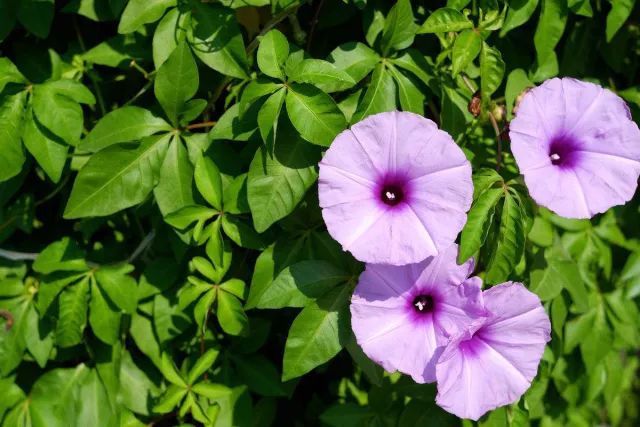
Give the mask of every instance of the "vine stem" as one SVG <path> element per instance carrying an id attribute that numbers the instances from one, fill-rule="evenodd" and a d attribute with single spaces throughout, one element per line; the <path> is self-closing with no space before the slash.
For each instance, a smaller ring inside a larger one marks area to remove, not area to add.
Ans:
<path id="1" fill-rule="evenodd" d="M 314 14 L 310 29 L 306 47 L 307 51 L 309 51 L 311 46 L 312 41 L 318 21 L 320 12 L 324 4 L 324 0 L 320 0 Z"/>
<path id="2" fill-rule="evenodd" d="M 103 96 L 99 86 L 98 82 L 95 78 L 91 72 L 86 72 L 93 85 L 100 110 L 102 116 L 106 115 L 106 108 Z M 84 53 L 86 51 L 86 46 L 78 25 L 76 15 L 73 15 L 73 24 L 78 40 L 80 47 Z"/>
<path id="3" fill-rule="evenodd" d="M 488 115 L 493 128 L 496 135 L 497 147 L 496 162 L 497 160 L 496 169 L 498 172 L 501 166 L 502 160 L 502 147 L 501 132 L 498 127 L 497 122 L 492 112 L 489 112 Z"/>
<path id="4" fill-rule="evenodd" d="M 272 18 L 246 48 L 247 55 L 251 55 L 258 45 L 259 39 L 263 36 L 269 31 L 280 23 L 290 15 L 294 14 L 302 4 L 306 3 L 306 1 L 298 5 L 295 5 L 283 10 Z"/>
<path id="5" fill-rule="evenodd" d="M 40 254 L 41 253 L 34 253 L 22 252 L 0 249 L 0 258 L 8 259 L 12 261 L 35 261 Z M 122 261 L 124 263 L 131 263 L 137 259 L 151 244 L 155 237 L 155 231 L 149 232 L 128 258 Z M 87 265 L 91 268 L 100 268 L 99 264 L 87 261 Z"/>
<path id="6" fill-rule="evenodd" d="M 185 127 L 188 129 L 188 130 L 202 128 L 213 127 L 218 122 L 214 121 L 204 121 L 206 122 L 192 124 Z"/>

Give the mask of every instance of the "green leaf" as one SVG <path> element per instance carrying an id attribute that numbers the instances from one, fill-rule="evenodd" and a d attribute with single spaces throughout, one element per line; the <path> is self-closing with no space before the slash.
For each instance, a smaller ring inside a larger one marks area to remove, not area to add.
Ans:
<path id="1" fill-rule="evenodd" d="M 21 84 L 28 83 L 26 79 L 14 64 L 7 58 L 2 57 L 4 58 L 0 58 L 0 94 L 9 83 L 16 83 Z"/>
<path id="2" fill-rule="evenodd" d="M 176 5 L 176 0 L 156 0 L 152 1 L 144 0 L 130 0 L 122 14 L 118 27 L 118 33 L 123 34 L 130 33 L 138 30 L 146 24 L 154 22 L 160 19 L 164 13 L 168 8 Z"/>
<path id="3" fill-rule="evenodd" d="M 260 132 L 262 138 L 265 143 L 274 142 L 277 134 L 277 125 L 281 110 L 285 100 L 286 90 L 282 88 L 268 98 L 260 108 L 257 119 Z"/>
<path id="4" fill-rule="evenodd" d="M 482 39 L 479 33 L 474 30 L 465 30 L 456 36 L 452 51 L 452 73 L 455 76 L 466 69 L 480 53 L 482 48 Z"/>
<path id="5" fill-rule="evenodd" d="M 201 382 L 201 383 L 196 384 L 191 388 L 195 393 L 206 397 L 210 399 L 218 399 L 230 395 L 232 392 L 230 388 L 226 386 L 221 384 L 217 384 L 205 383 Z"/>
<path id="6" fill-rule="evenodd" d="M 105 291 L 110 300 L 116 304 L 121 310 L 129 314 L 133 314 L 137 306 L 137 283 L 135 279 L 129 275 L 133 270 L 133 266 L 124 263 L 124 265 L 108 266 L 103 266 L 95 272 L 95 277 L 101 289 Z"/>
<path id="7" fill-rule="evenodd" d="M 506 281 L 508 277 L 520 260 L 522 256 L 525 242 L 523 213 L 514 196 L 509 193 L 505 193 L 500 223 L 493 253 L 490 259 L 486 273 L 485 280 L 490 283 L 500 283 Z"/>
<path id="8" fill-rule="evenodd" d="M 265 147 L 261 147 L 256 153 L 249 169 L 247 185 L 248 199 L 252 214 L 255 228 L 260 233 L 264 231 L 277 221 L 291 213 L 304 196 L 309 187 L 313 185 L 317 178 L 315 166 L 318 159 L 318 151 L 313 147 L 305 143 L 287 126 L 278 133 L 278 139 L 275 146 L 275 151 L 272 155 Z"/>
<path id="9" fill-rule="evenodd" d="M 456 9 L 446 7 L 438 9 L 429 15 L 423 25 L 418 29 L 418 33 L 435 33 L 456 32 L 473 28 L 473 23 L 464 15 Z"/>
<path id="10" fill-rule="evenodd" d="M 537 27 L 534 36 L 534 43 L 536 51 L 536 66 L 537 66 L 533 80 L 538 81 L 544 80 L 557 74 L 558 70 L 557 58 L 554 49 L 560 40 L 565 29 L 568 14 L 566 0 L 542 0 L 542 9 Z"/>
<path id="11" fill-rule="evenodd" d="M 593 323 L 588 332 L 580 342 L 580 351 L 587 370 L 587 372 L 592 371 L 607 355 L 612 349 L 613 339 L 612 332 L 606 321 L 603 305 L 599 305 L 595 310 L 596 312 Z"/>
<path id="12" fill-rule="evenodd" d="M 57 183 L 60 179 L 67 160 L 68 147 L 57 137 L 40 124 L 37 119 L 33 114 L 31 110 L 28 110 L 26 115 L 22 138 L 24 144 L 27 149 L 33 156 L 44 171 L 54 183 Z"/>
<path id="13" fill-rule="evenodd" d="M 209 135 L 211 140 L 221 140 L 248 141 L 257 129 L 257 125 L 251 116 L 251 109 L 245 113 L 241 119 L 240 114 L 240 104 L 236 103 L 225 111 L 211 131 Z M 253 104 L 258 106 L 258 103 Z"/>
<path id="14" fill-rule="evenodd" d="M 234 14 L 230 9 L 217 5 L 205 4 L 195 1 L 192 5 L 192 23 L 193 33 L 189 41 L 196 56 L 208 66 L 221 73 L 232 77 L 247 78 L 247 59 L 243 39 Z"/>
<path id="15" fill-rule="evenodd" d="M 281 375 L 271 361 L 265 357 L 259 354 L 251 354 L 253 355 L 240 356 L 233 359 L 239 375 L 247 386 L 254 392 L 263 396 L 272 396 L 274 397 L 287 395 L 287 391 L 280 380 Z"/>
<path id="16" fill-rule="evenodd" d="M 240 97 L 240 114 L 242 117 L 247 110 L 255 101 L 276 91 L 284 87 L 283 83 L 276 83 L 271 79 L 260 77 L 249 82 L 244 88 Z"/>
<path id="17" fill-rule="evenodd" d="M 107 299 L 98 286 L 94 284 L 91 287 L 91 299 L 89 305 L 89 323 L 94 334 L 101 340 L 107 344 L 112 345 L 116 344 L 119 340 L 120 336 L 120 330 L 121 314 L 116 306 Z"/>
<path id="18" fill-rule="evenodd" d="M 217 212 L 216 210 L 202 206 L 192 205 L 194 206 L 187 206 L 169 214 L 165 217 L 165 221 L 172 226 L 180 230 L 184 230 L 190 225 L 197 221 L 203 222 L 213 217 Z"/>
<path id="19" fill-rule="evenodd" d="M 568 280 L 581 280 L 577 266 L 571 261 L 550 259 L 547 267 L 543 270 L 535 270 L 531 271 L 530 290 L 538 295 L 542 301 L 552 300 L 560 294 Z"/>
<path id="20" fill-rule="evenodd" d="M 245 173 L 236 177 L 225 186 L 223 193 L 224 194 L 223 205 L 226 213 L 236 214 L 249 213 L 250 211 L 247 195 L 247 174 Z"/>
<path id="21" fill-rule="evenodd" d="M 0 182 L 3 182 L 13 177 L 19 173 L 25 160 L 21 142 L 26 104 L 26 92 L 21 92 L 14 95 L 4 94 L 0 93 L 0 151 L 3 153 L 0 156 Z"/>
<path id="22" fill-rule="evenodd" d="M 187 389 L 182 387 L 171 385 L 167 390 L 162 399 L 153 407 L 153 411 L 160 414 L 167 413 L 171 412 L 182 400 L 187 393 Z"/>
<path id="23" fill-rule="evenodd" d="M 44 84 L 34 86 L 32 105 L 35 116 L 42 125 L 66 143 L 70 145 L 76 145 L 80 138 L 82 132 L 84 120 L 82 109 L 76 101 L 63 94 L 61 94 L 53 84 Z"/>
<path id="24" fill-rule="evenodd" d="M 498 88 L 502 82 L 505 70 L 505 64 L 500 53 L 497 49 L 490 47 L 487 43 L 483 42 L 482 45 L 482 49 L 480 54 L 481 92 L 483 99 L 487 102 L 489 101 L 491 96 Z"/>
<path id="25" fill-rule="evenodd" d="M 59 241 L 52 243 L 42 250 L 34 262 L 32 267 L 34 271 L 45 274 L 52 273 L 56 271 L 84 271 L 89 270 L 84 259 L 84 253 L 76 243 L 68 237 L 64 237 Z"/>
<path id="26" fill-rule="evenodd" d="M 169 10 L 160 21 L 153 34 L 152 46 L 153 60 L 156 70 L 164 63 L 175 49 L 178 44 L 186 40 L 186 29 L 189 24 L 188 21 L 190 14 L 183 11 L 178 7 Z"/>
<path id="27" fill-rule="evenodd" d="M 81 397 L 83 404 L 79 405 L 78 412 L 75 422 L 79 425 L 91 425 L 96 420 L 100 420 L 100 424 L 106 427 L 114 427 L 119 426 L 119 416 L 110 403 L 107 391 L 96 369 L 91 369 L 88 374 L 79 382 L 77 392 Z"/>
<path id="28" fill-rule="evenodd" d="M 526 88 L 533 87 L 533 83 L 529 79 L 525 71 L 521 69 L 515 69 L 509 73 L 506 84 L 505 93 L 505 101 L 508 117 L 509 120 L 513 117 L 513 113 L 516 101 Z"/>
<path id="29" fill-rule="evenodd" d="M 133 149 L 119 146 L 111 146 L 93 155 L 80 171 L 73 186 L 70 197 L 64 212 L 64 217 L 70 219 L 91 216 L 105 216 L 142 202 L 156 185 L 158 180 L 160 166 L 165 155 L 170 137 L 148 137 L 139 146 Z"/>
<path id="30" fill-rule="evenodd" d="M 197 66 L 190 49 L 186 42 L 181 42 L 176 48 L 166 61 L 159 69 L 155 79 L 154 88 L 156 97 L 172 123 L 178 125 L 178 116 L 183 110 L 186 102 L 194 96 L 198 89 L 199 79 Z"/>
<path id="31" fill-rule="evenodd" d="M 467 124 L 471 121 L 473 117 L 468 110 L 468 105 L 469 99 L 460 93 L 456 88 L 443 84 L 441 91 L 441 100 L 440 127 L 452 135 L 455 141 L 463 132 L 467 131 Z"/>
<path id="32" fill-rule="evenodd" d="M 74 80 L 64 78 L 62 79 L 48 82 L 44 85 L 53 92 L 67 97 L 78 103 L 90 105 L 94 105 L 97 101 L 91 91 L 84 85 Z"/>
<path id="33" fill-rule="evenodd" d="M 44 39 L 49 35 L 54 13 L 54 0 L 21 0 L 18 2 L 17 17 L 20 23 L 30 32 L 40 38 Z"/>
<path id="34" fill-rule="evenodd" d="M 199 377 L 209 370 L 219 355 L 219 351 L 214 349 L 209 349 L 199 358 L 189 372 L 187 380 L 188 384 L 193 384 Z"/>
<path id="35" fill-rule="evenodd" d="M 330 62 L 318 59 L 305 59 L 298 63 L 296 67 L 292 69 L 289 77 L 289 81 L 305 83 L 309 83 L 314 85 L 323 91 L 327 93 L 346 90 L 354 86 L 356 82 L 348 73 L 339 69 Z"/>
<path id="36" fill-rule="evenodd" d="M 89 292 L 89 280 L 87 276 L 75 284 L 68 287 L 61 292 L 59 299 L 59 303 L 58 320 L 56 330 L 56 342 L 61 347 L 70 347 L 81 343 L 83 335 L 83 331 L 86 324 Z"/>
<path id="37" fill-rule="evenodd" d="M 401 55 L 390 60 L 395 65 L 411 73 L 420 80 L 434 93 L 439 93 L 440 89 L 438 80 L 435 75 L 434 68 L 425 58 L 423 54 L 414 49 L 408 49 Z"/>
<path id="38" fill-rule="evenodd" d="M 298 377 L 310 371 L 316 367 L 328 361 L 338 354 L 342 348 L 349 332 L 349 318 L 348 307 L 351 290 L 349 286 L 342 286 L 335 289 L 303 309 L 294 321 L 290 329 L 285 346 L 283 365 L 283 381 Z"/>
<path id="39" fill-rule="evenodd" d="M 606 41 L 610 43 L 613 38 L 630 16 L 636 2 L 635 0 L 616 0 L 611 2 L 611 9 L 607 15 L 606 24 Z"/>
<path id="40" fill-rule="evenodd" d="M 412 79 L 404 75 L 401 71 L 397 70 L 394 66 L 390 65 L 388 69 L 395 81 L 398 89 L 398 97 L 403 111 L 407 111 L 422 115 L 424 114 L 424 109 L 425 97 L 420 88 L 416 85 Z"/>
<path id="41" fill-rule="evenodd" d="M 474 202 L 468 214 L 467 221 L 462 231 L 461 237 L 460 248 L 458 256 L 458 262 L 464 262 L 476 253 L 484 243 L 489 232 L 493 219 L 496 206 L 504 194 L 503 188 L 492 188 L 482 193 Z"/>
<path id="42" fill-rule="evenodd" d="M 80 143 L 79 148 L 85 151 L 96 152 L 114 144 L 129 142 L 134 142 L 163 131 L 169 132 L 173 128 L 163 119 L 156 116 L 148 110 L 143 108 L 132 106 L 127 106 L 112 111 L 108 113 L 98 121 L 92 130 Z"/>
<path id="43" fill-rule="evenodd" d="M 348 42 L 337 47 L 329 54 L 328 59 L 336 68 L 345 72 L 349 75 L 355 83 L 360 81 L 374 69 L 376 64 L 380 61 L 380 56 L 373 50 L 364 44 L 359 42 Z"/>
<path id="44" fill-rule="evenodd" d="M 285 76 L 283 70 L 283 66 L 289 55 L 289 44 L 285 36 L 279 30 L 272 29 L 261 38 L 257 53 L 257 60 L 258 66 L 263 73 L 271 77 L 276 78 L 281 80 L 285 80 Z"/>
<path id="45" fill-rule="evenodd" d="M 232 215 L 223 215 L 221 219 L 221 225 L 226 235 L 237 244 L 241 247 L 260 250 L 266 246 L 264 240 L 261 235 L 256 232 L 253 227 L 237 217 Z"/>
<path id="46" fill-rule="evenodd" d="M 175 365 L 169 354 L 165 352 L 162 355 L 161 371 L 165 379 L 166 379 L 171 383 L 180 387 L 187 388 L 187 383 L 182 377 Z"/>
<path id="47" fill-rule="evenodd" d="M 303 138 L 312 143 L 323 146 L 329 146 L 337 134 L 346 128 L 347 124 L 344 116 L 333 99 L 324 92 L 309 84 L 300 84 L 292 83 L 289 87 L 286 97 L 286 106 L 288 115 L 293 125 Z"/>
<path id="48" fill-rule="evenodd" d="M 526 23 L 531 17 L 538 5 L 539 0 L 515 0 L 510 2 L 506 18 L 504 23 L 500 32 L 500 36 L 503 37 L 510 31 Z"/>
<path id="49" fill-rule="evenodd" d="M 195 182 L 199 192 L 212 207 L 219 211 L 222 210 L 222 198 L 223 198 L 221 177 L 219 169 L 213 161 L 207 157 L 203 156 L 198 161 L 195 168 Z"/>
<path id="50" fill-rule="evenodd" d="M 223 291 L 218 292 L 218 293 L 216 314 L 221 327 L 227 333 L 231 335 L 241 335 L 248 326 L 248 319 L 238 298 L 230 293 Z"/>
<path id="51" fill-rule="evenodd" d="M 391 74 L 387 72 L 383 64 L 378 64 L 373 72 L 370 83 L 366 91 L 364 96 L 350 122 L 355 123 L 360 121 L 370 115 L 382 112 L 392 111 L 396 109 L 396 88 Z"/>
<path id="52" fill-rule="evenodd" d="M 414 21 L 414 17 L 411 5 L 410 0 L 399 0 L 391 9 L 385 20 L 381 43 L 382 49 L 385 54 L 392 50 L 400 50 L 408 47 L 412 44 L 418 28 Z"/>
<path id="53" fill-rule="evenodd" d="M 321 296 L 338 284 L 348 279 L 347 273 L 325 261 L 315 260 L 309 260 L 296 263 L 282 270 L 260 297 L 256 304 L 256 308 L 264 308 L 303 307 L 316 298 Z"/>
<path id="54" fill-rule="evenodd" d="M 195 204 L 192 187 L 192 183 L 194 175 L 194 168 L 190 162 L 187 150 L 181 140 L 178 136 L 174 136 L 172 139 L 161 166 L 158 183 L 154 190 L 154 196 L 160 210 L 164 215 L 174 212 L 187 206 L 191 206 Z"/>

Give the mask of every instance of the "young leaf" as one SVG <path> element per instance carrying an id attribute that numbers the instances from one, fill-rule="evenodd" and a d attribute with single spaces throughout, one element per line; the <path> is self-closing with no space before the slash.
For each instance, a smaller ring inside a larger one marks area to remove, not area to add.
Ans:
<path id="1" fill-rule="evenodd" d="M 80 171 L 73 186 L 70 197 L 63 216 L 70 219 L 91 216 L 106 216 L 125 208 L 138 204 L 144 200 L 156 185 L 158 179 L 160 167 L 168 146 L 169 137 L 150 137 L 133 149 L 117 146 L 111 146 L 93 155 L 87 163 Z"/>
<path id="2" fill-rule="evenodd" d="M 285 350 L 283 362 L 283 381 L 298 377 L 308 372 L 318 366 L 328 361 L 341 351 L 349 332 L 348 317 L 348 306 L 351 289 L 347 286 L 342 286 L 335 289 L 303 309 L 291 325 L 285 346 Z"/>
<path id="3" fill-rule="evenodd" d="M 503 188 L 493 188 L 484 192 L 475 200 L 469 212 L 467 221 L 462 231 L 458 261 L 460 263 L 464 262 L 476 253 L 484 243 L 486 239 L 491 225 L 493 221 L 494 212 L 497 204 L 504 194 Z"/>
<path id="4" fill-rule="evenodd" d="M 427 33 L 435 33 L 456 32 L 473 28 L 473 23 L 464 15 L 456 9 L 446 7 L 438 9 L 429 15 L 423 25 L 418 30 L 418 34 Z"/>
<path id="5" fill-rule="evenodd" d="M 283 70 L 283 66 L 289 55 L 289 44 L 285 36 L 279 30 L 272 29 L 260 39 L 260 44 L 257 53 L 257 62 L 261 71 L 268 76 L 282 80 L 286 80 Z"/>
<path id="6" fill-rule="evenodd" d="M 176 5 L 176 0 L 156 0 L 152 1 L 144 0 L 130 0 L 122 14 L 118 27 L 118 33 L 123 34 L 130 33 L 139 30 L 143 25 L 154 22 L 161 18 L 167 8 Z"/>
<path id="7" fill-rule="evenodd" d="M 392 50 L 400 50 L 409 47 L 413 42 L 418 26 L 415 24 L 413 12 L 411 6 L 410 0 L 399 0 L 391 9 L 385 20 L 382 37 L 382 49 L 385 54 Z"/>
<path id="8" fill-rule="evenodd" d="M 187 388 L 179 387 L 175 385 L 171 385 L 167 390 L 162 399 L 153 407 L 153 411 L 160 414 L 167 413 L 171 412 L 182 400 L 187 393 Z"/>
<path id="9" fill-rule="evenodd" d="M 490 47 L 487 43 L 483 42 L 480 57 L 481 93 L 484 100 L 489 101 L 491 96 L 498 88 L 502 82 L 505 70 L 505 64 L 500 53 L 497 49 Z"/>
<path id="10" fill-rule="evenodd" d="M 187 383 L 191 384 L 208 370 L 209 370 L 219 355 L 219 351 L 214 349 L 210 349 L 206 352 L 198 359 L 189 372 L 187 379 Z"/>
<path id="11" fill-rule="evenodd" d="M 455 40 L 452 51 L 452 72 L 454 76 L 465 70 L 470 63 L 477 57 L 481 50 L 482 46 L 482 39 L 479 33 L 474 30 L 465 30 L 458 35 Z"/>
<path id="12" fill-rule="evenodd" d="M 151 112 L 143 108 L 132 106 L 127 106 L 111 111 L 101 118 L 91 131 L 80 143 L 79 148 L 85 151 L 96 152 L 114 144 L 139 141 L 144 138 L 163 131 L 169 132 L 172 128 L 164 119 L 156 116 Z"/>
<path id="13" fill-rule="evenodd" d="M 287 113 L 292 123 L 304 139 L 314 144 L 325 146 L 329 146 L 337 134 L 346 128 L 347 124 L 344 116 L 337 106 L 334 100 L 324 92 L 309 84 L 300 84 L 292 83 L 287 91 L 286 100 Z"/>
<path id="14" fill-rule="evenodd" d="M 223 198 L 221 177 L 219 169 L 213 161 L 207 157 L 203 156 L 198 161 L 195 168 L 195 182 L 199 192 L 212 207 L 219 211 L 222 210 L 222 198 Z"/>
<path id="15" fill-rule="evenodd" d="M 241 247 L 259 250 L 263 249 L 266 246 L 264 240 L 261 235 L 256 232 L 253 227 L 237 217 L 232 215 L 223 215 L 221 219 L 221 225 L 226 235 L 237 244 Z"/>
<path id="16" fill-rule="evenodd" d="M 523 213 L 514 196 L 507 192 L 504 197 L 504 201 L 499 228 L 494 250 L 488 265 L 485 280 L 490 283 L 500 283 L 508 279 L 508 277 L 520 260 L 522 256 L 525 242 Z"/>
<path id="17" fill-rule="evenodd" d="M 183 111 L 185 103 L 194 96 L 198 88 L 199 79 L 197 66 L 190 49 L 186 42 L 182 42 L 176 48 L 163 65 L 158 70 L 154 85 L 155 95 L 172 123 L 177 126 L 179 113 Z"/>

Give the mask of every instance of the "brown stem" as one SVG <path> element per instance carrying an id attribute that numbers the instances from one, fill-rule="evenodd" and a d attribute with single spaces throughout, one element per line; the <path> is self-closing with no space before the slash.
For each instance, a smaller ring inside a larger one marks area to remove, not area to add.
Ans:
<path id="1" fill-rule="evenodd" d="M 324 0 L 320 0 L 314 14 L 310 29 L 306 47 L 307 51 L 309 51 L 311 46 L 312 41 L 318 21 L 320 12 L 324 4 Z"/>
<path id="2" fill-rule="evenodd" d="M 187 130 L 203 128 L 212 127 L 218 122 L 215 121 L 207 121 L 205 122 L 193 124 L 186 126 L 186 128 Z"/>

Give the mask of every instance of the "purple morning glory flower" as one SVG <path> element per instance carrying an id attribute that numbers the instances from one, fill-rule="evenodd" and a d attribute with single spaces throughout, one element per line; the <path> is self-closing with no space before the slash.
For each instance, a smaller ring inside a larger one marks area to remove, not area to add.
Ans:
<path id="1" fill-rule="evenodd" d="M 474 326 L 453 338 L 441 355 L 436 367 L 436 375 L 438 383 L 438 392 L 436 403 L 444 409 L 460 417 L 476 420 L 488 411 L 517 401 L 528 388 L 536 374 L 546 344 L 550 339 L 550 321 L 537 296 L 529 291 L 520 283 L 507 282 L 483 292 L 485 308 L 489 311 L 488 317 L 475 322 Z"/>
<path id="2" fill-rule="evenodd" d="M 324 220 L 331 235 L 358 259 L 365 262 L 399 265 L 419 262 L 451 245 L 465 223 L 472 199 L 471 167 L 463 152 L 446 132 L 439 130 L 434 122 L 418 115 L 406 112 L 388 112 L 370 116 L 338 135 L 320 163 L 319 182 L 319 199 Z"/>
<path id="3" fill-rule="evenodd" d="M 572 218 L 589 218 L 616 205 L 624 204 L 632 198 L 635 192 L 640 171 L 640 131 L 632 119 L 628 108 L 623 100 L 612 92 L 597 85 L 568 78 L 553 78 L 525 94 L 518 107 L 516 118 L 510 124 L 511 148 L 532 197 L 539 204 L 548 208 L 562 216 Z"/>
<path id="4" fill-rule="evenodd" d="M 476 277 L 467 279 L 473 268 L 473 259 L 460 266 L 456 262 L 458 247 L 454 244 L 437 256 L 428 258 L 417 264 L 399 266 L 367 264 L 352 297 L 351 303 L 352 327 L 357 341 L 367 356 L 390 372 L 398 370 L 409 375 L 418 383 L 435 382 L 435 364 L 450 336 L 457 334 L 470 326 L 472 322 L 485 314 L 482 301 L 481 280 Z"/>

